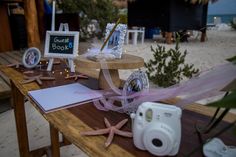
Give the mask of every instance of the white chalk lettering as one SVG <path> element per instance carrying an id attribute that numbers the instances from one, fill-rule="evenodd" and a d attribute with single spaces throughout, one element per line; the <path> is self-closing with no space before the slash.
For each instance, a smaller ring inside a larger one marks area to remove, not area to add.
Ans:
<path id="1" fill-rule="evenodd" d="M 69 49 L 68 45 L 58 45 L 54 43 L 52 45 L 52 49 L 55 50 L 61 50 L 59 51 L 69 50 Z"/>
<path id="2" fill-rule="evenodd" d="M 69 38 L 59 39 L 57 38 L 59 37 L 55 37 L 54 40 L 55 43 L 68 43 L 69 42 Z"/>
<path id="3" fill-rule="evenodd" d="M 69 48 L 72 48 L 73 47 L 73 43 L 71 42 L 69 42 Z"/>

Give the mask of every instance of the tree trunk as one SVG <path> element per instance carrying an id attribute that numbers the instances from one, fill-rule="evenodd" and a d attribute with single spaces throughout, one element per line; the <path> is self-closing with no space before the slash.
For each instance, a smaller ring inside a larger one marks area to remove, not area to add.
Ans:
<path id="1" fill-rule="evenodd" d="M 26 25 L 27 29 L 28 45 L 30 47 L 35 47 L 40 48 L 40 40 L 39 35 L 38 22 L 37 11 L 36 7 L 35 0 L 24 0 L 24 7 L 25 11 Z"/>
<path id="2" fill-rule="evenodd" d="M 0 7 L 0 13 L 1 17 L 0 24 L 1 22 L 0 27 L 0 35 L 1 33 L 0 42 L 0 52 L 5 51 L 9 51 L 13 50 L 12 40 L 11 36 L 11 32 L 10 28 L 9 21 L 7 13 L 7 6 L 5 4 L 1 4 Z"/>
<path id="3" fill-rule="evenodd" d="M 44 40 L 45 34 L 46 33 L 45 28 L 45 23 L 44 8 L 44 1 L 42 0 L 36 0 L 36 5 L 38 16 L 38 26 L 40 38 L 42 40 Z"/>

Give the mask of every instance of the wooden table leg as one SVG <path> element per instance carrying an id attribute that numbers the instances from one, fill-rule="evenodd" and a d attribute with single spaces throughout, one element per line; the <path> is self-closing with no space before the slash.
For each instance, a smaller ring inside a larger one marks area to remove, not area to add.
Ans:
<path id="1" fill-rule="evenodd" d="M 110 69 L 109 72 L 113 83 L 116 87 L 120 87 L 120 83 L 121 83 L 119 76 L 118 70 L 116 69 Z M 103 73 L 101 69 L 99 75 L 99 88 L 102 89 L 110 89 L 110 87 L 107 82 Z"/>
<path id="2" fill-rule="evenodd" d="M 14 109 L 15 118 L 17 134 L 18 139 L 19 151 L 21 157 L 29 157 L 30 155 L 29 150 L 29 146 L 28 137 L 26 120 L 24 102 L 24 96 L 17 88 L 14 84 L 14 83 L 11 82 L 13 103 Z"/>
<path id="3" fill-rule="evenodd" d="M 52 126 L 50 123 L 50 129 L 51 145 L 52 157 L 60 157 L 60 148 L 59 135 L 58 130 Z"/>
<path id="4" fill-rule="evenodd" d="M 65 136 L 63 134 L 63 139 L 62 144 L 64 145 L 68 145 L 73 144 L 71 142 L 67 140 Z"/>

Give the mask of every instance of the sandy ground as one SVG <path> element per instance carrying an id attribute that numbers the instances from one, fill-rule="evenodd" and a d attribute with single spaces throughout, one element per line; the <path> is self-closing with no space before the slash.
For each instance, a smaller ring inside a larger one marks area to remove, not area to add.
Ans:
<path id="1" fill-rule="evenodd" d="M 207 32 L 207 41 L 205 42 L 201 42 L 199 41 L 200 35 L 200 33 L 198 38 L 193 37 L 189 38 L 189 41 L 187 42 L 180 43 L 180 48 L 181 52 L 184 52 L 184 50 L 187 50 L 186 63 L 195 64 L 193 65 L 201 71 L 209 69 L 214 66 L 219 64 L 226 63 L 225 59 L 233 56 L 236 55 L 236 31 L 229 30 L 225 31 L 220 31 L 212 30 Z M 166 49 L 173 48 L 175 47 L 175 43 L 170 45 L 164 43 L 164 39 L 159 36 L 153 41 L 154 40 L 145 41 L 145 44 L 139 44 L 135 46 L 131 45 L 125 45 L 124 48 L 126 52 L 127 53 L 137 55 L 144 58 L 145 61 L 147 61 L 152 58 L 153 58 L 153 53 L 150 49 L 150 46 L 156 47 L 157 44 L 166 46 Z M 125 78 L 129 76 L 129 71 L 126 72 L 121 74 L 123 78 Z"/>
<path id="2" fill-rule="evenodd" d="M 236 31 L 229 30 L 225 31 L 216 31 L 212 30 L 207 32 L 207 41 L 202 43 L 198 40 L 200 39 L 195 37 L 189 39 L 189 42 L 185 43 L 181 43 L 180 46 L 182 51 L 187 50 L 188 52 L 185 62 L 194 64 L 196 68 L 198 68 L 202 71 L 210 68 L 219 64 L 226 63 L 225 59 L 236 55 Z M 8 111 L 0 114 L 0 157 L 18 157 L 19 155 L 16 132 L 13 109 Z M 26 107 L 26 112 L 30 145 L 30 149 L 32 149 L 47 145 L 50 143 L 48 123 L 32 106 L 32 105 L 27 102 L 25 105 Z M 154 48 L 157 44 L 165 45 L 167 49 L 175 46 L 175 44 L 169 45 L 164 44 L 164 40 L 160 37 L 156 37 L 156 41 L 152 40 L 146 40 L 144 44 L 139 44 L 135 46 L 131 45 L 125 45 L 124 47 L 125 53 L 137 55 L 143 57 L 147 61 L 152 58 L 152 53 L 150 49 L 151 44 Z M 61 148 L 61 157 L 70 157 L 75 156 L 82 157 L 86 155 L 73 145 Z M 130 70 L 120 72 L 120 74 L 122 79 L 126 79 L 130 75 L 132 71 Z"/>

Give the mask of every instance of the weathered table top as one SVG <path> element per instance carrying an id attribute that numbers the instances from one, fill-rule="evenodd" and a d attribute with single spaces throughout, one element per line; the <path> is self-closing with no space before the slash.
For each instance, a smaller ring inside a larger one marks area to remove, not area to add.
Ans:
<path id="1" fill-rule="evenodd" d="M 134 69 L 139 68 L 144 66 L 144 59 L 140 57 L 128 54 L 122 54 L 122 58 L 121 59 L 117 59 L 108 61 L 106 61 L 106 64 L 109 69 Z M 83 68 L 89 68 L 100 69 L 102 68 L 100 62 L 93 61 L 88 59 L 84 56 L 83 55 L 76 58 L 75 63 Z"/>
<path id="2" fill-rule="evenodd" d="M 105 148 L 104 143 L 106 140 L 106 136 L 96 136 L 92 137 L 82 136 L 80 134 L 81 131 L 85 131 L 97 128 L 104 128 L 103 117 L 107 117 L 111 123 L 111 124 L 115 124 L 122 119 L 127 118 L 129 115 L 112 112 L 108 112 L 100 111 L 95 108 L 92 103 L 79 106 L 68 109 L 64 109 L 46 114 L 41 111 L 30 97 L 26 96 L 28 91 L 70 83 L 75 81 L 71 80 L 64 81 L 64 76 L 58 74 L 61 72 L 55 70 L 56 81 L 45 81 L 41 87 L 35 83 L 31 83 L 23 85 L 20 83 L 23 79 L 23 74 L 21 73 L 21 69 L 17 70 L 12 68 L 0 67 L 0 70 L 10 78 L 10 79 L 25 97 L 27 97 L 35 107 L 48 121 L 51 124 L 57 129 L 71 142 L 77 146 L 87 154 L 94 157 L 99 156 L 115 156 L 119 157 L 144 156 L 152 156 L 151 154 L 145 151 L 141 151 L 134 147 L 132 139 L 115 136 L 114 142 L 109 148 Z M 180 150 L 180 156 L 192 150 L 197 144 L 197 137 L 194 133 L 194 125 L 197 121 L 201 123 L 206 122 L 210 118 L 203 115 L 212 115 L 214 109 L 199 105 L 200 104 L 194 104 L 187 106 L 187 110 L 184 110 L 182 120 L 182 138 Z M 227 144 L 235 144 L 235 138 L 232 139 L 231 132 L 226 132 L 222 138 L 226 140 Z M 89 85 L 96 88 L 97 85 L 96 80 L 90 79 L 86 80 L 79 80 L 80 83 L 84 84 Z M 231 123 L 236 117 L 236 116 L 229 114 L 225 120 Z M 131 124 L 129 119 L 129 123 L 122 129 L 130 131 Z M 176 101 L 175 99 L 167 100 L 168 104 L 169 103 Z M 48 75 L 48 72 L 43 72 L 43 73 Z M 224 122 L 221 127 L 225 126 Z"/>
<path id="3" fill-rule="evenodd" d="M 77 67 L 86 69 L 103 69 L 105 68 L 110 71 L 109 72 L 111 79 L 114 85 L 119 88 L 121 85 L 121 81 L 120 79 L 118 70 L 121 69 L 121 70 L 130 69 L 136 69 L 140 68 L 144 66 L 144 59 L 140 57 L 133 55 L 127 54 L 123 54 L 121 58 L 121 59 L 110 60 L 106 61 L 106 63 L 105 67 L 102 66 L 100 62 L 93 61 L 86 58 L 86 56 L 79 56 L 76 60 L 75 58 L 75 63 Z M 100 70 L 98 81 L 99 81 L 99 88 L 102 89 L 109 89 L 110 87 L 105 77 L 104 73 Z"/>

